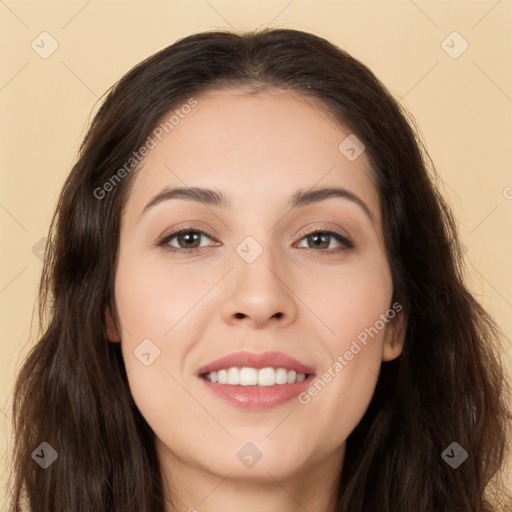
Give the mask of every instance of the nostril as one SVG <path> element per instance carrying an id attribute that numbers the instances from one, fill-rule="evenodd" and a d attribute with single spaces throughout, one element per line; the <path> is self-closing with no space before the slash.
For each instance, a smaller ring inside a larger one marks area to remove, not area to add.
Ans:
<path id="1" fill-rule="evenodd" d="M 236 313 L 236 317 L 239 318 L 244 318 L 245 316 L 245 314 L 241 313 Z"/>

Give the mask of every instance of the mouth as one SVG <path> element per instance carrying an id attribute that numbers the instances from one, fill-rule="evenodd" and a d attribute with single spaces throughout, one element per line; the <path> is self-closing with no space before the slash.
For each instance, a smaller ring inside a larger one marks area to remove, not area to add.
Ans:
<path id="1" fill-rule="evenodd" d="M 223 357 L 203 367 L 198 371 L 197 375 L 214 396 L 236 407 L 251 410 L 263 410 L 281 405 L 295 398 L 300 393 L 310 386 L 315 377 L 314 369 L 301 363 L 287 355 L 276 352 L 269 352 L 258 354 L 247 352 L 240 352 Z"/>

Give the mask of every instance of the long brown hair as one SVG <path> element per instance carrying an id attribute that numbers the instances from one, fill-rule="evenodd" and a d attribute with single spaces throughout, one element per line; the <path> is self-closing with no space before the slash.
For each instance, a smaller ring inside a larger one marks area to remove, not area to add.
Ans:
<path id="1" fill-rule="evenodd" d="M 26 510 L 34 512 L 164 512 L 164 485 L 154 445 L 154 433 L 141 415 L 131 397 L 119 344 L 107 340 L 104 312 L 109 305 L 115 313 L 114 283 L 121 213 L 136 170 L 124 173 L 104 194 L 106 184 L 143 144 L 164 114 L 206 91 L 237 86 L 253 91 L 274 87 L 294 91 L 319 102 L 364 143 L 381 199 L 385 240 L 393 279 L 394 300 L 403 305 L 407 320 L 405 348 L 398 359 L 383 363 L 376 390 L 365 416 L 349 437 L 337 499 L 336 512 L 395 512 L 490 511 L 493 503 L 506 499 L 499 485 L 491 486 L 503 465 L 510 418 L 506 400 L 510 389 L 500 362 L 500 330 L 464 285 L 462 258 L 453 214 L 439 193 L 435 171 L 408 116 L 368 68 L 337 47 L 317 35 L 289 29 L 270 29 L 241 33 L 210 31 L 185 37 L 138 64 L 111 88 L 92 122 L 61 193 L 50 231 L 39 294 L 41 335 L 19 371 L 13 396 L 14 437 L 11 512 Z M 468 459 L 454 470 L 440 454 L 455 441 L 468 453 Z M 56 461 L 43 470 L 31 455 L 45 441 L 59 454 Z"/>

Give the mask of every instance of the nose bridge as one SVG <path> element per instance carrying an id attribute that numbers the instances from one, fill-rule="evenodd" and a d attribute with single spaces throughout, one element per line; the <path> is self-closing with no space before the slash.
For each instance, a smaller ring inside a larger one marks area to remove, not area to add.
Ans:
<path id="1" fill-rule="evenodd" d="M 235 250 L 238 256 L 235 266 L 235 273 L 237 282 L 237 286 L 249 286 L 254 290 L 260 289 L 263 292 L 270 287 L 276 292 L 282 287 L 281 281 L 278 277 L 279 273 L 278 267 L 278 263 L 281 259 L 279 255 L 279 247 L 275 247 L 275 241 L 273 240 L 272 233 L 263 233 L 254 236 L 250 235 L 245 237 L 238 245 Z"/>
<path id="2" fill-rule="evenodd" d="M 245 222 L 238 222 L 232 227 L 244 236 L 235 247 L 235 251 L 241 261 L 238 261 L 239 271 L 251 274 L 258 273 L 260 276 L 269 271 L 267 267 L 274 268 L 279 256 L 280 242 L 276 237 L 276 233 L 274 229 L 275 221 L 275 213 L 271 213 L 265 208 L 261 209 L 261 204 L 257 197 L 253 197 L 251 201 L 249 198 L 244 205 L 240 205 L 240 218 L 245 220 Z"/>
<path id="3" fill-rule="evenodd" d="M 286 285 L 286 274 L 279 251 L 271 231 L 260 229 L 258 234 L 246 236 L 235 248 L 237 255 L 235 260 L 232 285 L 224 304 L 224 314 L 227 320 L 248 317 L 258 324 L 274 318 L 284 318 L 290 320 L 294 317 L 296 310 L 293 294 Z"/>

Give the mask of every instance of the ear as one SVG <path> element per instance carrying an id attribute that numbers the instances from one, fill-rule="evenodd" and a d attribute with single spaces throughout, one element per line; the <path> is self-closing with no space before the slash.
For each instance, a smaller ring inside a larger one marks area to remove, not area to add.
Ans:
<path id="1" fill-rule="evenodd" d="M 382 358 L 383 361 L 390 361 L 398 357 L 402 352 L 405 340 L 405 316 L 403 311 L 398 312 L 394 318 L 389 321 L 386 327 L 384 338 Z"/>
<path id="2" fill-rule="evenodd" d="M 121 340 L 120 333 L 115 320 L 112 314 L 110 306 L 107 306 L 105 310 L 105 319 L 107 330 L 107 338 L 112 342 L 120 342 Z"/>

